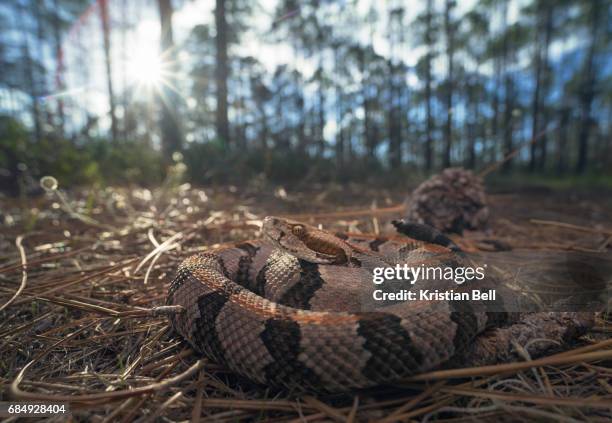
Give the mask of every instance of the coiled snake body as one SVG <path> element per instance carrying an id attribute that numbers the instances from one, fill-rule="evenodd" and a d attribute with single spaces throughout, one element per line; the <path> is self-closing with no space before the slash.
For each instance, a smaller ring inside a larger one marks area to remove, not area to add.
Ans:
<path id="1" fill-rule="evenodd" d="M 372 268 L 407 263 L 412 265 L 444 263 L 454 265 L 461 261 L 461 255 L 447 238 L 426 227 L 397 224 L 398 228 L 429 243 L 407 238 L 403 241 L 380 238 L 367 240 L 334 235 L 304 224 L 269 216 L 264 221 L 263 232 L 268 241 L 250 241 L 188 258 L 181 265 L 169 291 L 167 304 L 184 306 L 186 311 L 171 317 L 174 328 L 198 351 L 253 381 L 268 385 L 331 391 L 340 391 L 391 382 L 437 367 L 464 349 L 480 332 L 506 318 L 502 313 L 491 313 L 484 302 L 418 301 L 390 305 L 377 309 L 368 308 L 366 292 L 372 292 Z"/>

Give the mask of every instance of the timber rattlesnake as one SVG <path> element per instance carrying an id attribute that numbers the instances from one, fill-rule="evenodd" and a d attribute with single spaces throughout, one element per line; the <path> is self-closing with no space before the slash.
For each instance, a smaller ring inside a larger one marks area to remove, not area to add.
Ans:
<path id="1" fill-rule="evenodd" d="M 275 386 L 331 391 L 340 391 L 391 382 L 437 367 L 468 347 L 475 337 L 489 327 L 498 325 L 509 317 L 507 313 L 491 313 L 483 301 L 413 301 L 371 310 L 364 306 L 362 291 L 372 288 L 372 267 L 405 263 L 416 265 L 422 263 L 456 265 L 463 260 L 461 253 L 449 239 L 429 227 L 396 222 L 397 229 L 422 241 L 406 238 L 402 241 L 380 238 L 365 240 L 340 234 L 336 236 L 308 225 L 279 218 L 268 217 L 264 220 L 263 233 L 268 242 L 260 240 L 238 243 L 231 247 L 192 256 L 182 263 L 168 293 L 167 305 L 182 305 L 186 311 L 171 317 L 173 326 L 194 349 L 254 381 Z"/>

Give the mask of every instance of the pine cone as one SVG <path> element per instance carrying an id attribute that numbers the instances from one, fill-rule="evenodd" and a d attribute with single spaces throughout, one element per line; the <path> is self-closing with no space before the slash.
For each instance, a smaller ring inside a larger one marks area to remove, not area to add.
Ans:
<path id="1" fill-rule="evenodd" d="M 461 233 L 465 229 L 482 229 L 486 224 L 489 215 L 484 188 L 482 180 L 471 172 L 462 168 L 447 168 L 442 173 L 433 176 L 418 186 L 408 200 L 407 215 L 407 220 L 415 222 L 427 224 L 441 231 Z"/>

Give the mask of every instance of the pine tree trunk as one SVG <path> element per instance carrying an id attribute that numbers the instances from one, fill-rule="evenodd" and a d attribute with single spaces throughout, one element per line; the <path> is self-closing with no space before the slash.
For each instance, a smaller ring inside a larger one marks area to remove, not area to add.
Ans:
<path id="1" fill-rule="evenodd" d="M 472 169 L 475 168 L 476 160 L 476 127 L 478 123 L 478 104 L 474 92 L 475 88 L 468 86 L 468 92 L 466 109 L 470 111 L 472 118 L 466 120 L 468 144 L 468 151 L 466 164 L 468 169 Z"/>
<path id="2" fill-rule="evenodd" d="M 115 143 L 118 139 L 118 131 L 116 113 L 116 107 L 113 84 L 112 61 L 111 52 L 110 26 L 108 8 L 108 0 L 100 0 L 100 15 L 103 37 L 103 43 L 105 67 L 107 80 L 107 91 L 109 103 L 109 112 L 111 123 L 111 140 Z"/>
<path id="3" fill-rule="evenodd" d="M 345 164 L 345 143 L 344 132 L 342 126 L 342 99 L 339 95 L 337 106 L 337 121 L 338 123 L 336 131 L 335 150 L 336 159 L 336 163 L 338 170 L 343 171 Z"/>
<path id="4" fill-rule="evenodd" d="M 387 116 L 387 125 L 389 141 L 389 148 L 388 153 L 389 163 L 392 169 L 398 169 L 401 165 L 402 160 L 401 143 L 401 123 L 399 115 L 398 104 L 399 89 L 395 83 L 395 77 L 396 69 L 390 58 L 389 64 L 389 81 L 388 85 L 389 93 L 389 102 Z M 393 50 L 393 44 L 391 48 Z"/>
<path id="5" fill-rule="evenodd" d="M 268 148 L 268 140 L 269 134 L 268 121 L 263 104 L 259 108 L 261 116 L 261 131 L 259 136 L 261 143 L 261 147 L 264 152 L 267 152 Z"/>
<path id="6" fill-rule="evenodd" d="M 579 142 L 578 157 L 576 165 L 576 173 L 584 173 L 588 164 L 588 157 L 589 143 L 592 121 L 592 105 L 595 93 L 595 55 L 599 25 L 599 19 L 603 11 L 602 5 L 600 0 L 592 0 L 590 3 L 590 31 L 591 29 L 590 44 L 587 53 L 583 73 L 584 77 L 582 84 L 580 95 L 581 113 L 578 141 Z"/>
<path id="7" fill-rule="evenodd" d="M 325 102 L 326 102 L 323 84 L 322 67 L 320 67 L 318 72 L 319 76 L 318 97 L 318 137 L 317 154 L 319 157 L 323 157 L 325 153 L 325 137 L 324 132 L 326 123 L 325 112 Z M 320 65 L 322 66 L 322 62 Z"/>
<path id="8" fill-rule="evenodd" d="M 492 94 L 492 105 L 493 113 L 491 125 L 492 139 L 492 144 L 490 152 L 491 153 L 490 162 L 495 162 L 497 159 L 497 153 L 500 143 L 499 127 L 500 113 L 500 101 L 501 81 L 501 70 L 500 59 L 495 59 L 495 87 Z"/>
<path id="9" fill-rule="evenodd" d="M 370 105 L 368 87 L 368 75 L 366 74 L 365 59 L 365 52 L 361 48 L 358 53 L 358 59 L 362 81 L 361 91 L 362 95 L 362 107 L 364 112 L 363 123 L 363 137 L 367 153 L 370 159 L 374 156 L 375 146 L 375 140 L 372 139 L 372 131 L 370 125 Z"/>
<path id="10" fill-rule="evenodd" d="M 552 38 L 553 26 L 553 13 L 554 11 L 552 3 L 547 3 L 545 14 L 545 25 L 544 43 L 542 55 L 542 92 L 540 97 L 543 102 L 547 97 L 550 89 L 551 81 L 549 59 L 550 46 Z M 546 165 L 548 149 L 548 135 L 543 135 L 541 140 L 537 143 L 540 147 L 540 155 L 538 165 L 539 169 L 543 170 Z M 544 109 L 541 114 L 542 114 L 544 125 L 539 125 L 543 128 L 546 128 L 550 114 L 544 103 Z"/>
<path id="11" fill-rule="evenodd" d="M 166 162 L 170 163 L 174 152 L 181 151 L 182 145 L 182 138 L 178 118 L 179 114 L 176 111 L 177 100 L 175 92 L 170 88 L 164 85 L 160 87 L 161 118 L 160 123 L 161 128 L 162 147 Z M 160 44 L 164 61 L 164 65 L 170 78 L 176 73 L 175 64 L 172 20 L 173 10 L 171 0 L 158 0 L 158 6 L 160 14 L 161 34 Z M 168 84 L 173 85 L 173 81 L 171 79 Z"/>
<path id="12" fill-rule="evenodd" d="M 454 29 L 452 28 L 451 15 L 453 4 L 453 0 L 446 0 L 445 12 L 444 17 L 446 38 L 447 42 L 447 48 L 446 52 L 447 56 L 447 63 L 448 71 L 446 93 L 446 103 L 447 117 L 445 127 L 445 146 L 443 160 L 443 167 L 450 167 L 451 163 L 452 135 L 452 126 L 454 77 L 453 68 L 454 62 L 453 58 L 454 52 Z"/>
<path id="13" fill-rule="evenodd" d="M 19 21 L 19 27 L 22 28 L 22 43 L 21 48 L 24 61 L 26 85 L 26 89 L 30 99 L 32 119 L 34 127 L 34 136 L 36 142 L 40 142 L 42 138 L 42 130 L 40 114 L 40 109 L 38 99 L 38 92 L 34 69 L 33 59 L 32 59 L 28 37 L 28 29 L 25 23 L 24 12 L 25 6 L 20 6 L 18 15 Z"/>
<path id="14" fill-rule="evenodd" d="M 56 72 L 56 86 L 58 91 L 62 93 L 65 89 L 64 78 L 64 68 L 62 44 L 62 38 L 61 33 L 58 0 L 54 0 L 53 4 L 55 9 L 52 22 L 53 33 L 55 54 Z M 58 96 L 57 101 L 57 111 L 58 119 L 57 126 L 59 130 L 60 136 L 63 136 L 65 127 L 65 120 L 64 105 L 62 96 Z"/>
<path id="15" fill-rule="evenodd" d="M 567 147 L 568 133 L 569 129 L 568 126 L 570 114 L 570 108 L 564 105 L 560 110 L 560 114 L 558 134 L 558 150 L 557 173 L 560 174 L 564 174 L 567 169 Z"/>
<path id="16" fill-rule="evenodd" d="M 511 75 L 507 72 L 505 79 L 505 86 L 504 123 L 504 131 L 503 135 L 504 139 L 504 154 L 506 157 L 512 153 L 514 141 L 513 142 L 514 122 L 513 112 L 514 104 L 513 98 L 514 96 L 514 84 Z M 507 172 L 512 168 L 512 158 L 503 163 L 502 169 Z"/>
<path id="17" fill-rule="evenodd" d="M 217 136 L 228 149 L 231 145 L 228 112 L 228 90 L 227 83 L 229 71 L 228 69 L 227 40 L 228 30 L 226 18 L 226 0 L 216 0 L 215 14 L 216 36 L 216 70 L 215 74 L 217 91 L 216 94 L 217 103 L 216 114 L 216 120 Z"/>
<path id="18" fill-rule="evenodd" d="M 510 42 L 508 34 L 508 26 L 507 22 L 508 16 L 508 4 L 504 3 L 503 13 L 502 11 L 504 34 L 502 48 L 502 57 L 504 80 L 504 115 L 503 150 L 506 157 L 512 153 L 513 147 L 513 139 L 514 121 L 513 117 L 514 97 L 514 86 L 512 76 L 508 69 L 510 46 Z M 502 169 L 505 173 L 512 168 L 512 158 L 504 162 Z"/>
<path id="19" fill-rule="evenodd" d="M 534 79 L 535 87 L 532 102 L 532 140 L 535 140 L 539 132 L 540 102 L 542 63 L 542 49 L 541 44 L 542 20 L 542 7 L 540 2 L 538 2 L 537 19 L 537 24 L 535 30 L 535 36 L 534 47 L 535 51 L 534 58 L 534 68 L 535 72 Z M 532 142 L 530 146 L 530 154 L 529 169 L 531 172 L 535 171 L 538 160 L 537 154 L 538 150 L 537 142 Z"/>
<path id="20" fill-rule="evenodd" d="M 345 142 L 342 122 L 343 114 L 343 97 L 341 87 L 337 84 L 335 85 L 336 101 L 336 123 L 337 121 L 335 147 L 336 163 L 341 173 L 345 164 Z M 339 55 L 338 48 L 334 47 L 334 67 L 339 74 Z"/>
<path id="21" fill-rule="evenodd" d="M 389 162 L 392 169 L 398 169 L 401 165 L 402 160 L 401 147 L 401 123 L 397 111 L 397 106 L 391 105 L 388 111 L 388 123 L 387 121 L 389 140 Z"/>
<path id="22" fill-rule="evenodd" d="M 432 82 L 431 59 L 433 52 L 433 39 L 432 35 L 433 31 L 432 24 L 433 0 L 428 0 L 427 4 L 426 21 L 426 32 L 425 36 L 427 48 L 426 59 L 425 93 L 426 109 L 426 132 L 425 155 L 425 169 L 430 172 L 434 165 L 433 158 L 433 122 L 432 107 L 431 103 L 432 99 Z"/>

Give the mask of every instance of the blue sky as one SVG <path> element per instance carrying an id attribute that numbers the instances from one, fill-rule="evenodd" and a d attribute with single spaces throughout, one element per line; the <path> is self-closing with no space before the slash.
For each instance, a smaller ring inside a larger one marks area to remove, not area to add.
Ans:
<path id="1" fill-rule="evenodd" d="M 53 91 L 45 94 L 45 98 L 52 99 L 60 95 L 66 98 L 66 107 L 73 105 L 71 116 L 76 129 L 84 123 L 86 109 L 91 114 L 101 116 L 100 127 L 108 127 L 108 102 L 99 17 L 94 1 L 87 14 L 73 25 L 64 42 L 67 90 L 63 92 Z M 151 68 L 149 64 L 156 59 L 159 53 L 159 17 L 155 0 L 131 0 L 126 2 L 127 12 L 122 16 L 121 1 L 109 0 L 113 27 L 128 24 L 133 25 L 124 41 L 122 31 L 116 31 L 112 38 L 116 95 L 120 95 L 128 87 L 137 101 L 146 93 L 136 89 L 143 82 Z M 277 0 L 260 0 L 260 5 L 248 22 L 250 29 L 239 46 L 233 46 L 234 52 L 258 58 L 271 74 L 279 64 L 290 64 L 300 70 L 307 79 L 315 68 L 315 63 L 302 55 L 294 54 L 288 42 L 271 42 L 268 34 L 276 6 Z M 179 46 L 185 41 L 193 27 L 199 24 L 212 24 L 214 2 L 209 0 L 184 1 L 174 14 L 175 43 Z M 355 5 L 360 15 L 364 17 L 373 6 L 377 10 L 379 17 L 372 39 L 374 49 L 381 55 L 389 55 L 389 47 L 386 37 L 387 25 L 386 18 L 388 5 L 375 0 L 323 2 L 331 5 L 338 14 L 346 4 Z M 554 63 L 564 54 L 579 47 L 581 36 L 571 34 L 551 45 L 551 59 Z M 425 50 L 414 43 L 407 28 L 406 48 L 395 54 L 410 66 L 414 65 Z M 370 28 L 365 25 L 355 27 L 346 25 L 342 27 L 342 15 L 336 19 L 340 24 L 333 29 L 340 32 L 345 31 L 365 43 L 370 41 Z M 411 22 L 423 9 L 425 2 L 413 0 L 405 2 L 405 22 Z M 510 3 L 509 14 L 510 24 L 517 19 L 521 8 L 528 0 L 515 0 Z M 454 16 L 460 16 L 472 8 L 477 0 L 464 0 L 459 2 Z M 434 64 L 434 72 L 440 80 L 445 74 L 446 62 L 441 56 Z M 528 68 L 532 57 L 529 51 L 525 51 L 515 64 L 515 68 Z M 182 98 L 188 106 L 195 104 L 195 100 L 189 96 L 188 80 L 179 90 Z M 423 84 L 412 73 L 406 76 L 410 86 L 419 87 Z M 326 129 L 326 136 L 330 139 L 335 131 L 335 122 L 330 120 Z M 50 69 L 55 69 L 52 57 L 53 51 L 47 50 L 44 54 Z M 189 63 L 191 58 L 182 50 L 178 55 L 179 63 Z M 125 55 L 119 47 L 125 42 L 128 47 Z M 437 0 L 439 11 L 443 5 L 443 0 Z M 120 118 L 123 111 L 119 108 L 118 113 Z M 492 72 L 485 67 L 481 71 Z M 31 46 L 36 43 L 32 37 Z M 54 78 L 53 71 L 49 78 Z"/>

